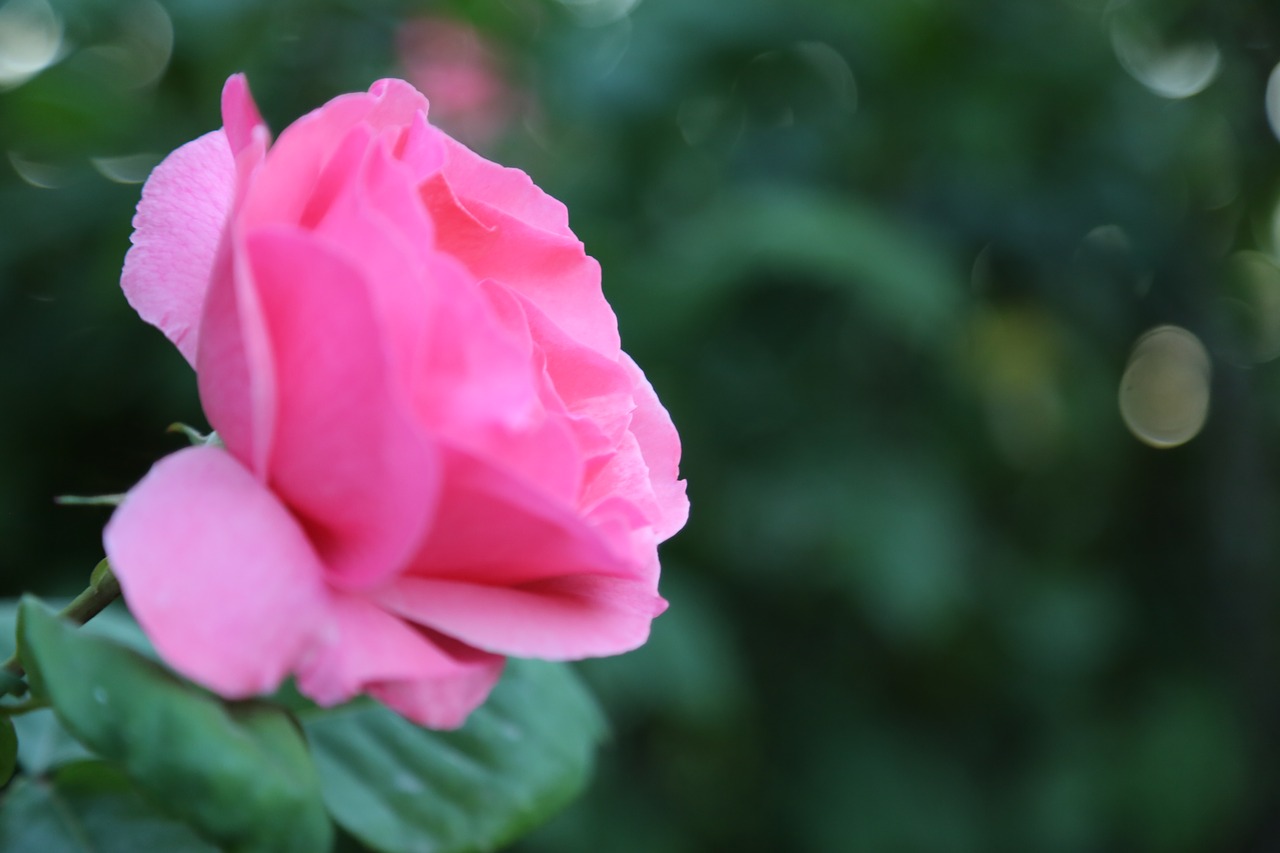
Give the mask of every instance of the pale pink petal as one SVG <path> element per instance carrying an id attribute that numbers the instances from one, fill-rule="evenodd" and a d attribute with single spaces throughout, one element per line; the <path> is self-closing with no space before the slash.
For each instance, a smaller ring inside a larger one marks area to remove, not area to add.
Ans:
<path id="1" fill-rule="evenodd" d="M 409 625 L 364 599 L 339 593 L 332 597 L 322 638 L 298 669 L 298 689 L 325 707 L 342 702 L 361 692 L 371 693 L 418 723 L 438 728 L 456 726 L 486 697 L 502 670 L 503 658 L 467 647 L 457 641 Z"/>
<path id="2" fill-rule="evenodd" d="M 376 129 L 391 127 L 405 127 L 410 125 L 418 114 L 426 115 L 429 108 L 427 98 L 406 81 L 396 78 L 384 78 L 374 82 L 367 93 L 374 99 L 372 106 L 364 120 Z"/>
<path id="3" fill-rule="evenodd" d="M 329 161 L 355 126 L 364 123 L 376 132 L 389 125 L 410 125 L 416 112 L 427 110 L 427 100 L 404 81 L 379 81 L 366 93 L 345 94 L 331 100 L 321 108 L 299 119 L 283 131 L 271 149 L 266 166 L 258 173 L 247 194 L 241 217 L 247 226 L 278 222 L 301 222 L 313 188 Z"/>
<path id="4" fill-rule="evenodd" d="M 357 176 L 374 140 L 374 130 L 363 124 L 357 124 L 340 140 L 331 155 L 305 193 L 305 205 L 297 221 L 288 224 L 296 224 L 306 229 L 312 229 L 325 218 L 338 195 L 359 184 Z M 360 247 L 363 241 L 357 235 L 351 242 L 353 248 Z M 273 157 L 270 171 L 274 171 L 278 164 Z"/>
<path id="5" fill-rule="evenodd" d="M 545 492 L 512 476 L 494 464 L 452 451 L 445 455 L 445 473 L 441 491 L 449 497 L 440 503 L 432 530 L 406 573 L 439 580 L 457 580 L 493 586 L 522 585 L 577 574 L 596 574 L 624 578 L 642 578 L 650 554 L 632 551 L 631 529 L 644 518 L 628 518 L 623 526 L 594 524 L 581 516 L 572 505 L 548 500 Z"/>
<path id="6" fill-rule="evenodd" d="M 581 509 L 585 522 L 607 540 L 615 550 L 632 555 L 633 567 L 632 576 L 655 590 L 659 581 L 660 567 L 657 550 L 658 542 L 651 520 L 644 512 L 644 508 L 629 497 L 620 495 L 610 495 L 591 506 Z"/>
<path id="7" fill-rule="evenodd" d="M 474 202 L 482 202 L 487 206 L 537 229 L 576 240 L 569 227 L 567 207 L 536 186 L 526 173 L 518 169 L 505 167 L 484 158 L 451 138 L 446 142 L 448 158 L 444 170 L 444 178 L 456 196 L 469 208 Z"/>
<path id="8" fill-rule="evenodd" d="M 233 235 L 219 250 L 205 303 L 196 358 L 197 376 L 202 404 L 206 416 L 228 449 L 244 464 L 261 477 L 264 473 L 274 431 L 276 391 L 274 361 L 261 304 L 253 284 L 253 275 L 243 251 L 232 252 Z"/>
<path id="9" fill-rule="evenodd" d="M 241 73 L 228 78 L 222 93 L 222 111 L 229 147 L 235 158 L 236 186 L 232 220 L 227 225 L 214 261 L 203 309 L 200 340 L 195 357 L 202 404 L 208 419 L 229 450 L 255 473 L 263 474 L 274 428 L 275 402 L 274 365 L 261 308 L 253 287 L 252 274 L 243 255 L 243 239 L 237 211 L 266 154 L 269 135 Z"/>
<path id="10" fill-rule="evenodd" d="M 443 445 L 488 462 L 503 471 L 505 476 L 542 495 L 542 500 L 571 506 L 580 491 L 587 468 L 570 420 L 554 395 L 543 401 L 537 392 L 550 384 L 537 375 L 541 368 L 528 357 L 512 363 L 510 343 L 497 333 L 482 305 L 472 300 L 446 300 L 440 307 L 428 359 L 424 359 L 415 402 L 421 421 L 433 429 Z"/>
<path id="11" fill-rule="evenodd" d="M 583 455 L 574 434 L 572 421 L 553 394 L 545 401 L 539 392 L 546 383 L 526 333 L 524 341 L 500 324 L 490 303 L 481 297 L 469 275 L 441 256 L 428 265 L 437 296 L 426 348 L 410 380 L 417 419 L 450 446 L 490 460 L 551 499 L 572 502 L 579 492 L 585 471 Z"/>
<path id="12" fill-rule="evenodd" d="M 331 160 L 304 217 L 304 226 L 312 229 L 335 252 L 340 253 L 352 267 L 360 269 L 374 307 L 401 386 L 408 387 L 424 360 L 432 319 L 435 283 L 431 268 L 439 256 L 431 248 L 434 241 L 432 228 L 408 178 L 409 168 L 393 158 L 384 140 L 375 140 L 371 128 L 358 124 Z"/>
<path id="13" fill-rule="evenodd" d="M 617 360 L 584 345 L 568 335 L 528 298 L 505 286 L 490 280 L 481 283 L 482 291 L 510 337 L 521 342 L 525 350 L 524 360 L 533 362 L 548 384 L 545 392 L 555 401 L 545 400 L 547 407 L 563 411 L 577 439 L 581 456 L 587 460 L 614 451 L 630 423 L 633 379 Z"/>
<path id="14" fill-rule="evenodd" d="M 443 167 L 447 156 L 446 142 L 449 138 L 428 122 L 425 111 L 416 111 L 409 125 L 400 133 L 396 148 L 396 156 L 410 168 L 414 188 Z"/>
<path id="15" fill-rule="evenodd" d="M 201 312 L 222 233 L 231 207 L 235 188 L 235 166 L 225 133 L 216 130 L 180 147 L 158 165 L 146 182 L 133 224 L 132 247 L 126 255 L 121 282 L 127 299 L 144 320 L 160 328 L 194 367 Z"/>
<path id="16" fill-rule="evenodd" d="M 227 79 L 223 89 L 221 103 L 224 128 L 234 159 L 237 183 L 237 203 L 241 200 L 245 189 L 251 184 L 254 174 L 266 155 L 270 142 L 270 133 L 261 116 L 249 90 L 244 74 L 236 74 Z"/>
<path id="17" fill-rule="evenodd" d="M 470 274 L 445 258 L 431 267 L 439 297 L 427 348 L 412 381 L 416 409 L 422 422 L 455 445 L 476 448 L 487 447 L 496 432 L 538 431 L 543 416 L 528 346 L 503 329 L 489 304 L 481 297 Z M 573 468 L 561 478 L 576 480 Z"/>
<path id="18" fill-rule="evenodd" d="M 636 405 L 630 429 L 637 439 L 650 475 L 651 483 L 661 511 L 661 516 L 653 526 L 660 542 L 665 540 L 681 529 L 688 520 L 689 504 L 686 492 L 686 482 L 679 479 L 678 469 L 681 452 L 679 437 L 669 415 L 641 370 L 629 356 L 623 354 L 622 362 L 635 381 L 634 390 Z"/>
<path id="19" fill-rule="evenodd" d="M 504 658 L 469 649 L 444 637 L 436 637 L 435 642 L 443 649 L 448 649 L 458 664 L 457 670 L 445 675 L 411 681 L 385 681 L 369 685 L 369 695 L 410 720 L 430 729 L 455 729 L 467 721 L 467 716 L 484 702 L 502 674 Z"/>
<path id="20" fill-rule="evenodd" d="M 660 504 L 654 492 L 650 471 L 644 459 L 638 440 L 631 432 L 626 432 L 622 438 L 616 451 L 595 468 L 585 484 L 579 503 L 580 507 L 589 511 L 604 501 L 617 497 L 622 497 L 634 505 L 643 515 L 647 524 L 656 530 L 667 527 L 666 508 Z"/>
<path id="21" fill-rule="evenodd" d="M 372 683 L 450 677 L 469 667 L 441 648 L 434 638 L 363 597 L 342 593 L 333 593 L 329 597 L 325 618 L 318 640 L 297 669 L 300 689 L 318 703 L 328 706 L 348 700 Z M 470 656 L 490 660 L 492 655 L 477 653 Z"/>
<path id="22" fill-rule="evenodd" d="M 221 448 L 199 447 L 183 450 L 158 462 L 115 512 L 104 533 L 106 551 L 130 609 L 167 663 L 184 675 L 226 697 L 241 698 L 273 690 L 294 665 L 323 620 L 326 605 L 321 566 L 304 533 L 286 509 L 241 465 Z"/>
<path id="23" fill-rule="evenodd" d="M 462 640 L 471 646 L 500 654 L 556 660 L 569 660 L 622 653 L 642 645 L 648 638 L 651 620 L 667 606 L 652 587 L 637 580 L 596 575 L 578 575 L 550 579 L 516 587 L 488 586 L 459 581 L 404 577 L 376 594 L 379 604 L 407 619 Z"/>
<path id="24" fill-rule="evenodd" d="M 478 199 L 460 200 L 443 177 L 437 174 L 423 185 L 423 198 L 436 224 L 438 248 L 455 256 L 478 279 L 492 279 L 526 296 L 571 337 L 607 355 L 616 355 L 620 347 L 616 317 L 602 295 L 600 265 L 586 254 L 581 242 L 566 232 L 544 230 Z"/>
<path id="25" fill-rule="evenodd" d="M 267 469 L 268 483 L 301 520 L 328 569 L 330 582 L 349 588 L 377 583 L 400 569 L 416 549 L 431 516 L 439 485 L 436 451 L 412 421 L 404 394 L 392 381 L 392 366 L 372 301 L 370 283 L 318 236 L 282 226 L 256 230 L 247 238 L 246 251 L 268 328 L 276 372 L 276 430 Z"/>
<path id="26" fill-rule="evenodd" d="M 231 75 L 224 85 L 221 101 L 221 107 L 224 129 L 233 155 L 237 155 L 254 143 L 254 137 L 259 128 L 265 128 L 265 124 L 249 90 L 247 80 L 243 73 Z"/>

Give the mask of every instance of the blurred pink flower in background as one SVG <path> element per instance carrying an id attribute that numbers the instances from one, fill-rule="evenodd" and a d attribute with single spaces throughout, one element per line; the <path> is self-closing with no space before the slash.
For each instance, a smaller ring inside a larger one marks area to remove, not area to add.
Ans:
<path id="1" fill-rule="evenodd" d="M 404 22 L 397 35 L 398 54 L 407 80 L 427 96 L 431 104 L 433 123 L 470 146 L 484 149 L 522 116 L 528 102 L 528 94 L 513 87 L 495 46 L 487 41 L 470 25 L 443 17 L 424 17 Z"/>
<path id="2" fill-rule="evenodd" d="M 688 512 L 675 429 L 642 372 L 620 348 L 616 320 L 601 291 L 600 269 L 568 227 L 567 211 L 520 172 L 484 160 L 428 123 L 426 99 L 402 80 L 380 80 L 368 92 L 342 95 L 288 127 L 273 144 L 240 75 L 223 90 L 223 127 L 179 148 L 155 169 L 144 188 L 121 284 L 140 316 L 160 328 L 196 369 L 203 408 L 225 445 L 190 447 L 160 461 L 128 495 L 106 528 L 105 544 L 130 608 L 164 659 L 184 675 L 230 698 L 266 693 L 292 673 L 303 693 L 328 706 L 366 691 L 420 724 L 458 726 L 497 682 L 505 655 L 561 660 L 620 653 L 642 644 L 665 603 L 658 595 L 658 544 L 683 526 Z"/>

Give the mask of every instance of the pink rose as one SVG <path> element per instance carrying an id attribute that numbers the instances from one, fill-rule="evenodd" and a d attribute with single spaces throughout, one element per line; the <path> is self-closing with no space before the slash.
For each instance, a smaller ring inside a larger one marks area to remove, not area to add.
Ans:
<path id="1" fill-rule="evenodd" d="M 641 645 L 665 603 L 657 593 L 657 544 L 679 530 L 688 515 L 676 431 L 641 371 L 620 348 L 615 316 L 601 294 L 599 267 L 568 228 L 566 209 L 521 173 L 484 160 L 427 123 L 426 99 L 402 80 L 380 80 L 368 92 L 341 96 L 288 127 L 273 145 L 241 75 L 223 88 L 223 127 L 179 148 L 157 167 L 144 187 L 121 283 L 138 314 L 162 330 L 196 369 L 203 408 L 225 446 L 190 447 L 160 461 L 129 494 L 105 530 L 105 546 L 131 609 L 163 658 L 182 674 L 231 699 L 268 692 L 292 673 L 301 691 L 325 706 L 367 692 L 421 725 L 455 727 L 482 702 L 499 676 L 505 655 L 562 660 L 619 653 Z"/>

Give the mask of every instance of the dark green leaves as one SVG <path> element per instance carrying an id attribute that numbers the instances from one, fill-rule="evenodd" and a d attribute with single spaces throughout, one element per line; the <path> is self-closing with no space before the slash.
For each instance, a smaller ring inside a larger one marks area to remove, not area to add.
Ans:
<path id="1" fill-rule="evenodd" d="M 442 853 L 489 850 L 527 831 L 567 803 L 586 782 L 604 725 L 595 704 L 566 666 L 513 660 L 490 700 L 457 732 L 423 730 L 368 699 L 327 711 L 302 702 L 225 702 L 169 673 L 149 656 L 150 649 L 134 624 L 113 611 L 78 629 L 32 598 L 20 606 L 17 631 L 34 698 L 53 707 L 0 720 L 0 759 L 16 755 L 23 772 L 0 798 L 0 853 L 160 850 L 176 853 L 217 850 L 322 853 L 332 847 L 331 817 L 372 849 L 392 853 L 426 850 Z M 12 629 L 14 607 L 0 601 L 0 633 Z"/>
<path id="2" fill-rule="evenodd" d="M 20 610 L 19 631 L 34 694 L 49 699 L 65 727 L 91 750 L 119 766 L 143 790 L 173 814 L 232 851 L 296 851 L 306 853 L 328 849 L 332 830 L 321 805 L 316 775 L 301 737 L 288 716 L 278 709 L 250 704 L 228 705 L 183 682 L 133 652 L 76 631 L 35 600 L 25 600 Z"/>
<path id="3" fill-rule="evenodd" d="M 42 775 L 68 764 L 95 757 L 61 725 L 51 709 L 46 708 L 14 717 L 13 722 L 18 734 L 18 763 L 27 774 Z"/>
<path id="4" fill-rule="evenodd" d="M 603 723 L 594 702 L 565 667 L 514 659 L 488 702 L 457 732 L 429 732 L 372 703 L 358 703 L 337 711 L 305 716 L 303 721 L 321 776 L 326 805 L 339 824 L 370 846 L 386 853 L 490 850 L 528 830 L 572 799 L 586 780 Z"/>
<path id="5" fill-rule="evenodd" d="M 38 851 L 42 853 L 138 853 L 143 850 L 170 853 L 217 853 L 214 846 L 202 840 L 183 824 L 160 814 L 130 784 L 120 772 L 100 762 L 83 762 L 64 767 L 48 778 L 24 778 L 15 782 L 8 791 L 0 812 L 0 851 Z"/>

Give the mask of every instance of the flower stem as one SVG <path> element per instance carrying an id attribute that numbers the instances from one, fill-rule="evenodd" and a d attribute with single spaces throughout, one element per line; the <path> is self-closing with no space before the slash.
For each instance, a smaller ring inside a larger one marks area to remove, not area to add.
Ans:
<path id="1" fill-rule="evenodd" d="M 59 612 L 59 616 L 79 625 L 83 625 L 111 604 L 121 593 L 119 582 L 107 563 L 103 561 L 94 572 L 89 586 Z M 17 651 L 0 665 L 0 696 L 8 694 L 20 696 L 26 692 L 27 687 L 23 677 L 25 673 Z"/>

